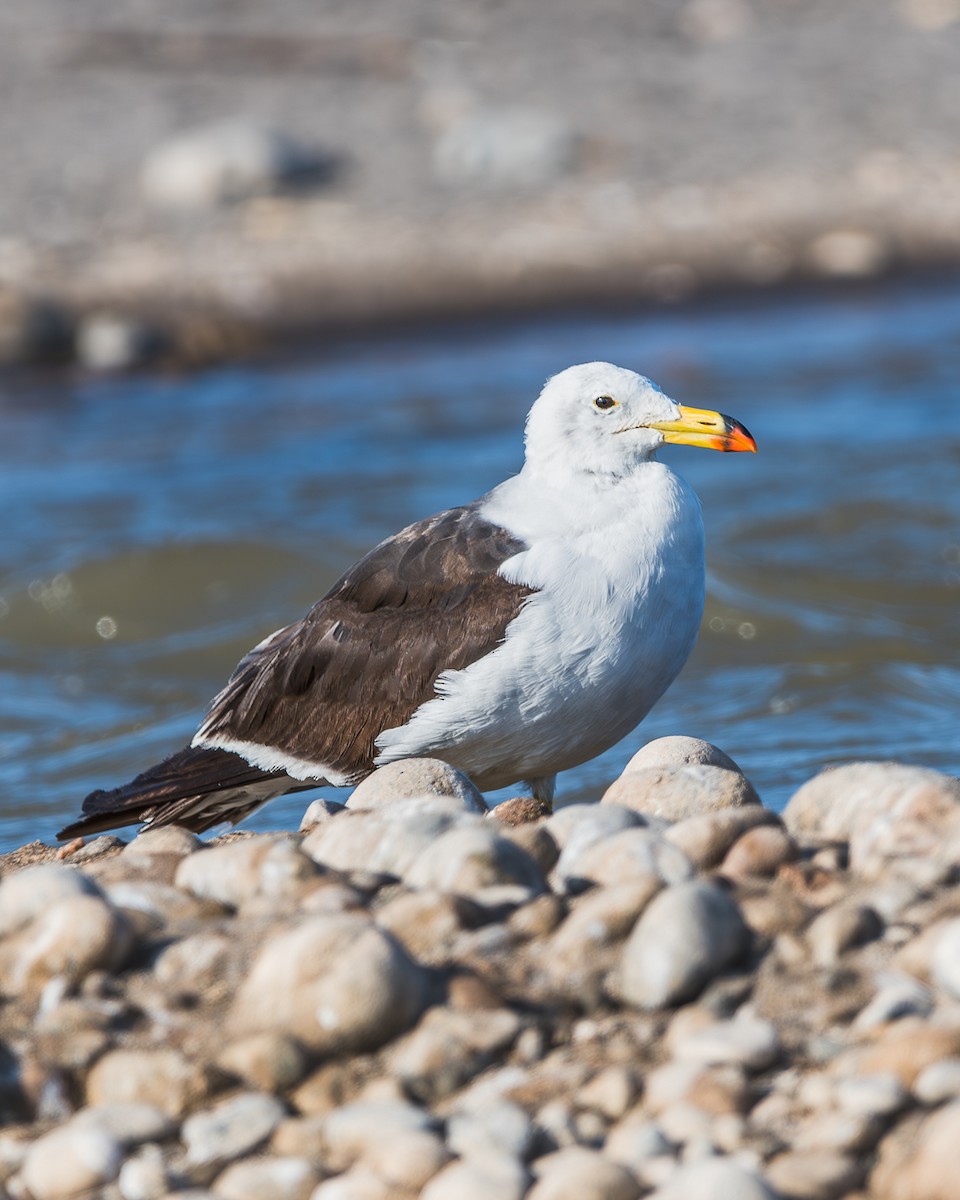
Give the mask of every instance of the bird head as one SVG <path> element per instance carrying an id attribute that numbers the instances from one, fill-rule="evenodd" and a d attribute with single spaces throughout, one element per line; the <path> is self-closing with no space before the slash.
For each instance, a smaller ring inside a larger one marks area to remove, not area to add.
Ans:
<path id="1" fill-rule="evenodd" d="M 529 464 L 559 471 L 620 476 L 629 472 L 640 462 L 650 459 L 663 443 L 678 443 L 725 451 L 756 451 L 755 441 L 742 424 L 720 413 L 678 405 L 648 379 L 632 371 L 601 361 L 571 367 L 550 378 L 529 413 L 526 426 L 526 457 Z"/>

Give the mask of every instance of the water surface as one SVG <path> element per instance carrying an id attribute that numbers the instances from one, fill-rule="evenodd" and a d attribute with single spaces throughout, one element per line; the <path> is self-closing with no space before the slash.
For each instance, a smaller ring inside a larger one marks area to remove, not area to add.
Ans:
<path id="1" fill-rule="evenodd" d="M 0 391 L 0 850 L 52 833 L 74 815 L 88 790 L 121 782 L 189 739 L 205 705 L 248 646 L 304 611 L 361 552 L 406 522 L 475 497 L 520 467 L 523 414 L 546 376 L 576 361 L 608 359 L 650 374 L 680 402 L 727 411 L 747 423 L 761 447 L 758 457 L 671 447 L 664 456 L 693 483 L 703 499 L 708 540 L 709 595 L 702 636 L 689 665 L 641 728 L 608 753 L 560 777 L 560 800 L 596 798 L 644 739 L 682 732 L 713 740 L 738 760 L 771 806 L 781 807 L 798 784 L 826 764 L 857 758 L 892 758 L 958 772 L 960 753 L 960 284 L 896 288 L 856 297 L 814 296 L 639 316 L 551 319 L 351 342 L 312 357 L 177 378 L 2 380 Z M 247 824 L 255 829 L 297 827 L 304 795 L 274 801 Z"/>

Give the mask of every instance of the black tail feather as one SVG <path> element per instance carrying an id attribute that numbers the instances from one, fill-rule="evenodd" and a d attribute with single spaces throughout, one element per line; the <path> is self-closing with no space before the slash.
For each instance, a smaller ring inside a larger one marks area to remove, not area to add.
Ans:
<path id="1" fill-rule="evenodd" d="M 198 833 L 224 820 L 237 821 L 272 796 L 298 787 L 283 771 L 267 772 L 253 766 L 240 756 L 227 750 L 186 747 L 139 775 L 129 783 L 111 790 L 96 790 L 86 797 L 82 806 L 83 816 L 59 832 L 57 838 L 64 840 L 142 822 L 152 825 L 179 824 Z M 275 791 L 265 785 L 278 780 Z"/>

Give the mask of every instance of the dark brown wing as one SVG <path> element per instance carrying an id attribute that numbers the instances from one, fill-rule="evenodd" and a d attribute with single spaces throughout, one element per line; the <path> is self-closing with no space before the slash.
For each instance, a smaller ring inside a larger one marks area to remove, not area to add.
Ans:
<path id="1" fill-rule="evenodd" d="M 433 696 L 435 680 L 445 670 L 463 668 L 494 649 L 534 588 L 508 582 L 496 572 L 501 563 L 526 548 L 522 541 L 478 515 L 478 505 L 452 509 L 412 525 L 376 547 L 344 575 L 303 620 L 278 632 L 245 658 L 210 709 L 199 736 L 222 746 L 256 743 L 353 782 L 373 769 L 374 741 L 382 730 L 404 724 L 418 707 Z"/>

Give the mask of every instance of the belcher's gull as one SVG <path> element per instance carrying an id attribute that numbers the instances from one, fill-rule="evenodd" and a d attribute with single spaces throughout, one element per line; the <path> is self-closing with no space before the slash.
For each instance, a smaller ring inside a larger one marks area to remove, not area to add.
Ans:
<path id="1" fill-rule="evenodd" d="M 528 416 L 523 470 L 474 503 L 421 520 L 384 541 L 348 570 L 305 618 L 270 635 L 246 656 L 212 704 L 191 745 L 113 791 L 94 791 L 83 803 L 83 816 L 58 835 L 65 839 L 127 824 L 179 824 L 200 832 L 224 820 L 238 821 L 275 795 L 318 785 L 352 786 L 382 764 L 418 755 L 440 758 L 465 771 L 482 791 L 524 781 L 543 802 L 552 802 L 556 774 L 605 751 L 639 723 L 677 675 L 695 642 L 704 603 L 704 540 L 699 501 L 687 483 L 654 456 L 665 441 L 722 450 L 755 451 L 755 441 L 741 424 L 722 414 L 679 406 L 646 378 L 609 363 L 591 363 L 568 368 L 549 380 Z"/>

